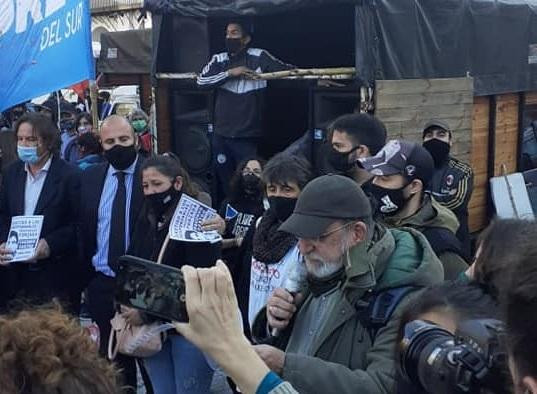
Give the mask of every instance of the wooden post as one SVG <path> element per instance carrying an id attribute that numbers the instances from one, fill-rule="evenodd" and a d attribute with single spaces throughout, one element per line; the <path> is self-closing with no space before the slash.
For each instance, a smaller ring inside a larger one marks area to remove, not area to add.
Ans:
<path id="1" fill-rule="evenodd" d="M 97 85 L 95 81 L 90 81 L 90 91 L 91 107 L 91 111 L 93 127 L 93 131 L 97 133 L 99 132 L 99 128 L 98 107 L 98 89 Z"/>

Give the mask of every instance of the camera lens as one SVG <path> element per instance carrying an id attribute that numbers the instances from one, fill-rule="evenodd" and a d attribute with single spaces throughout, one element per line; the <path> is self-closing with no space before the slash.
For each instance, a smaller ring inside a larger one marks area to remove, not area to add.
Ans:
<path id="1" fill-rule="evenodd" d="M 409 381 L 415 384 L 419 384 L 427 392 L 427 388 L 421 378 L 425 366 L 433 364 L 435 359 L 442 351 L 446 342 L 453 342 L 453 335 L 449 332 L 435 325 L 424 322 L 425 321 L 416 320 L 405 325 L 404 334 L 401 345 L 400 365 L 403 376 Z"/>

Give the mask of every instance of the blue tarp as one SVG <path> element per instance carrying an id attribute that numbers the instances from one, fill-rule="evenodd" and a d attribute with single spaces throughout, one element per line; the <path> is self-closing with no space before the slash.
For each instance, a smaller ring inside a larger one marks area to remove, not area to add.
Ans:
<path id="1" fill-rule="evenodd" d="M 14 105 L 94 77 L 94 65 L 91 50 L 91 20 L 88 0 L 0 0 L 0 112 Z"/>

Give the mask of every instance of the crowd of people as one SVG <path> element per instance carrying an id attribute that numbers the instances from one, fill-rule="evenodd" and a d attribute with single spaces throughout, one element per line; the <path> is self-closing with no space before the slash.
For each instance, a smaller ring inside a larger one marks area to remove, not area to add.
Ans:
<path id="1" fill-rule="evenodd" d="M 537 393 L 536 348 L 537 269 L 534 243 L 537 227 L 534 221 L 494 220 L 481 234 L 473 250 L 468 227 L 468 207 L 473 181 L 471 168 L 449 155 L 456 131 L 438 119 L 424 125 L 422 144 L 399 139 L 387 141 L 387 130 L 379 119 L 367 113 L 344 114 L 329 125 L 325 160 L 330 169 L 314 167 L 300 149 L 278 153 L 266 161 L 255 154 L 261 119 L 250 104 L 267 85 L 257 80 L 242 81 L 256 70 L 291 69 L 265 51 L 248 48 L 250 37 L 240 25 L 232 23 L 226 28 L 228 53 L 215 55 L 199 76 L 197 84 L 220 89 L 217 104 L 215 167 L 220 181 L 226 181 L 226 196 L 221 203 L 195 183 L 173 153 L 154 155 L 147 115 L 138 109 L 127 117 L 108 115 L 100 125 L 65 101 L 36 112 L 12 111 L 10 136 L 12 145 L 3 142 L 2 180 L 0 197 L 0 375 L 4 393 L 135 393 L 138 370 L 148 393 L 208 393 L 216 365 L 227 374 L 234 392 L 268 394 L 313 393 Z M 115 316 L 120 315 L 131 329 L 163 321 L 162 317 L 115 303 L 119 259 L 126 254 L 182 270 L 185 283 L 184 298 L 189 319 L 168 330 L 158 349 L 143 357 L 121 350 L 110 364 L 109 348 Z M 223 238 L 218 243 L 169 240 L 169 225 L 183 195 L 215 207 L 218 213 L 201 224 L 203 231 L 217 231 Z M 34 255 L 26 261 L 13 261 L 14 249 L 7 243 L 12 217 L 38 215 L 44 218 Z M 230 102 L 244 110 L 242 130 L 229 127 Z M 78 322 L 80 315 L 93 320 L 100 330 L 98 344 Z"/>

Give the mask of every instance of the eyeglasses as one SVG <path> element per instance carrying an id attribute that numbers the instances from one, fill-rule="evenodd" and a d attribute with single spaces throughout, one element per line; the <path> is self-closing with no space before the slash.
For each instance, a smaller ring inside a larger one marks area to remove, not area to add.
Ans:
<path id="1" fill-rule="evenodd" d="M 349 226 L 358 222 L 360 220 L 356 220 L 347 223 L 334 229 L 328 231 L 315 238 L 311 239 L 313 241 L 317 242 L 321 242 L 323 241 L 331 235 Z"/>

